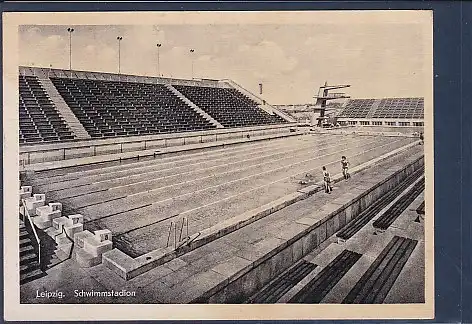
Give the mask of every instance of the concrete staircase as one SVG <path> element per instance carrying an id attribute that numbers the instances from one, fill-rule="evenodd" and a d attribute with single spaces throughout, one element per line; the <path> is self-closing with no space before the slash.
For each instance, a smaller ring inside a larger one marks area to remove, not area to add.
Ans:
<path id="1" fill-rule="evenodd" d="M 19 222 L 19 234 L 20 238 L 19 243 L 19 251 L 20 263 L 19 267 L 20 277 L 20 285 L 36 279 L 40 277 L 44 276 L 44 272 L 42 271 L 39 263 L 37 254 L 34 249 L 33 243 L 23 221 L 21 219 Z"/>
<path id="2" fill-rule="evenodd" d="M 381 100 L 382 99 L 376 99 L 372 105 L 369 111 L 366 116 L 366 118 L 372 118 L 373 115 L 377 109 L 380 104 Z"/>
<path id="3" fill-rule="evenodd" d="M 49 266 L 50 268 L 56 264 L 71 258 L 71 253 L 73 246 L 73 241 L 69 238 L 67 236 L 61 229 L 57 229 L 54 227 L 50 227 L 45 230 L 45 232 L 50 238 L 54 240 L 54 250 L 50 261 Z"/>
<path id="4" fill-rule="evenodd" d="M 230 87 L 235 89 L 244 95 L 252 100 L 257 103 L 258 107 L 266 112 L 271 115 L 276 115 L 288 122 L 293 123 L 298 122 L 294 118 L 284 113 L 266 102 L 261 98 L 253 93 L 234 81 L 230 79 L 224 79 L 220 82 L 224 83 Z"/>
<path id="5" fill-rule="evenodd" d="M 57 90 L 53 83 L 49 78 L 44 77 L 39 79 L 40 83 L 50 97 L 60 116 L 64 119 L 68 126 L 74 134 L 77 139 L 87 139 L 91 137 L 77 118 L 71 110 Z"/>
<path id="6" fill-rule="evenodd" d="M 173 93 L 188 105 L 196 112 L 205 119 L 214 125 L 218 128 L 223 128 L 223 125 L 222 125 L 208 114 L 191 101 L 187 98 L 175 88 L 172 85 L 168 84 L 165 86 Z"/>

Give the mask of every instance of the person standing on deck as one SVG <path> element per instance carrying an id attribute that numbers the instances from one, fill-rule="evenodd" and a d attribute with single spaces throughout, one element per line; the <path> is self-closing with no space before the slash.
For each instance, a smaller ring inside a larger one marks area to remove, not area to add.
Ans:
<path id="1" fill-rule="evenodd" d="M 349 163 L 346 157 L 347 156 L 342 156 L 341 162 L 343 177 L 344 175 L 344 179 L 348 179 L 350 178 L 350 174 L 348 173 Z"/>
<path id="2" fill-rule="evenodd" d="M 325 166 L 322 167 L 323 172 L 323 176 L 324 182 L 325 192 L 330 194 L 332 190 L 331 183 L 330 175 L 328 171 L 327 171 Z"/>
<path id="3" fill-rule="evenodd" d="M 424 144 L 424 136 L 422 132 L 421 132 L 419 136 L 420 140 L 420 143 L 421 145 Z"/>

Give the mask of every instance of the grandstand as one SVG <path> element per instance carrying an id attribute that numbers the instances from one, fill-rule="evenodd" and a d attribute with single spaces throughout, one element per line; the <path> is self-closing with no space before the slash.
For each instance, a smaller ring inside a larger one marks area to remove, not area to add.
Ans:
<path id="1" fill-rule="evenodd" d="M 40 289 L 61 289 L 67 297 L 46 301 L 59 303 L 424 303 L 424 273 L 411 274 L 412 268 L 419 269 L 424 261 L 424 185 L 424 152 L 414 135 L 388 131 L 368 134 L 346 130 L 343 134 L 329 130 L 319 133 L 296 125 L 293 119 L 235 83 L 227 80 L 190 80 L 28 67 L 19 69 L 20 107 L 20 159 L 22 163 L 20 187 L 20 291 L 22 303 L 37 303 L 34 292 Z M 340 117 L 348 121 L 389 118 L 422 119 L 422 100 L 349 100 Z M 88 290 L 137 292 L 131 297 L 102 296 L 86 299 L 74 298 L 72 291 L 83 288 Z M 335 188 L 331 195 L 323 194 L 322 165 L 330 170 Z M 339 169 L 341 155 L 349 156 L 351 179 L 344 181 Z M 323 94 L 318 99 L 340 98 L 347 96 Z M 410 286 L 404 287 L 405 275 L 412 278 Z"/>
<path id="2" fill-rule="evenodd" d="M 58 113 L 45 91 L 41 86 L 37 78 L 33 76 L 27 76 L 19 75 L 19 130 L 20 144 L 38 142 L 50 142 L 74 139 L 74 136 Z"/>
<path id="3" fill-rule="evenodd" d="M 349 100 L 344 109 L 341 113 L 340 116 L 345 116 L 351 118 L 366 118 L 375 100 L 373 99 L 351 99 L 353 100 Z"/>
<path id="4" fill-rule="evenodd" d="M 424 98 L 384 98 L 380 99 L 352 99 L 347 101 L 343 109 L 338 115 L 338 122 L 342 124 L 366 126 L 424 126 Z"/>
<path id="5" fill-rule="evenodd" d="M 52 81 L 71 109 L 92 138 L 137 135 L 148 135 L 164 133 L 192 131 L 212 129 L 216 127 L 199 115 L 182 101 L 171 93 L 164 85 L 156 84 L 134 83 L 109 81 L 60 78 L 51 78 Z"/>
<path id="6" fill-rule="evenodd" d="M 207 87 L 199 87 L 193 86 L 177 85 L 175 88 L 183 94 L 193 102 L 213 116 L 225 127 L 237 127 L 252 126 L 268 124 L 276 124 L 286 122 L 278 116 L 269 115 L 259 108 L 256 103 L 239 92 L 235 89 Z"/>
<path id="7" fill-rule="evenodd" d="M 21 116 L 20 131 L 21 143 L 42 143 L 78 139 L 76 134 L 70 131 L 63 115 L 72 114 L 87 133 L 80 138 L 96 138 L 163 134 L 202 131 L 214 129 L 283 124 L 293 120 L 274 109 L 269 113 L 260 107 L 258 103 L 247 97 L 230 83 L 212 80 L 186 80 L 144 77 L 112 74 L 27 67 L 20 67 L 20 108 Z M 61 112 L 60 104 L 54 105 L 50 99 L 54 97 L 63 103 Z"/>

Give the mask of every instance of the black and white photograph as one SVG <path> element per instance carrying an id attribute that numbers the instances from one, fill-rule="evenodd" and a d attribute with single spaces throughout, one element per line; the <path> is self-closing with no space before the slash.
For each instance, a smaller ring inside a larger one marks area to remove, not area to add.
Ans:
<path id="1" fill-rule="evenodd" d="M 68 319 L 66 310 L 92 319 L 233 318 L 285 319 L 360 318 L 434 318 L 433 100 L 432 12 L 426 11 L 289 11 L 275 12 L 10 13 L 4 15 L 4 174 L 5 238 L 5 289 L 12 290 L 13 318 Z M 25 312 L 29 306 L 42 304 L 42 314 Z"/>

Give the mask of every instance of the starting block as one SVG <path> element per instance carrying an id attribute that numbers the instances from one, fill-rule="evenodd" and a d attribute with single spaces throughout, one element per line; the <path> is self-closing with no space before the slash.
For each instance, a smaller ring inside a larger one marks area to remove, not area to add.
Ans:
<path id="1" fill-rule="evenodd" d="M 110 230 L 105 229 L 103 230 L 98 230 L 94 232 L 96 240 L 99 242 L 103 242 L 109 240 L 107 241 L 112 241 L 112 234 Z"/>
<path id="2" fill-rule="evenodd" d="M 84 248 L 84 241 L 89 238 L 94 236 L 90 231 L 87 230 L 74 234 L 74 244 L 80 248 Z"/>
<path id="3" fill-rule="evenodd" d="M 36 209 L 45 205 L 45 194 L 35 194 L 31 197 L 25 199 L 26 209 L 27 209 L 30 216 L 35 216 L 36 214 Z"/>
<path id="4" fill-rule="evenodd" d="M 34 223 L 41 229 L 45 229 L 53 225 L 53 220 L 61 217 L 62 213 L 62 203 L 51 203 L 46 206 L 36 207 L 36 214 L 37 216 L 33 218 Z"/>
<path id="5" fill-rule="evenodd" d="M 103 253 L 107 252 L 112 250 L 112 237 L 111 230 L 99 230 L 94 232 L 94 234 L 88 231 L 84 231 L 75 235 L 74 238 L 79 247 L 75 253 L 75 259 L 81 267 L 91 267 L 100 264 L 102 261 L 102 257 Z"/>
<path id="6" fill-rule="evenodd" d="M 62 211 L 62 204 L 60 203 L 50 203 L 46 206 L 36 207 L 36 214 L 37 216 L 46 218 L 50 220 L 54 219 L 55 218 L 61 217 Z"/>
<path id="7" fill-rule="evenodd" d="M 84 239 L 84 250 L 95 257 L 100 256 L 105 252 L 112 250 L 112 236 L 110 230 L 99 230 L 94 232 L 94 237 L 89 237 Z"/>
<path id="8" fill-rule="evenodd" d="M 52 224 L 55 233 L 61 233 L 65 232 L 65 233 L 69 238 L 73 239 L 76 233 L 83 232 L 83 217 L 80 213 L 75 215 L 63 216 L 56 218 L 52 220 Z"/>
<path id="9" fill-rule="evenodd" d="M 69 214 L 67 223 L 64 225 L 64 229 L 68 237 L 73 238 L 76 233 L 79 233 L 83 231 L 83 216 L 80 214 L 76 214 L 74 215 L 70 215 Z"/>
<path id="10" fill-rule="evenodd" d="M 62 204 L 60 203 L 49 203 L 49 205 L 45 206 L 37 207 L 36 210 L 36 215 L 46 221 L 46 220 L 50 220 L 51 221 L 56 218 L 61 217 L 62 213 Z"/>
<path id="11" fill-rule="evenodd" d="M 19 197 L 20 203 L 23 199 L 30 198 L 31 198 L 32 194 L 32 187 L 30 186 L 22 186 L 19 191 Z"/>
<path id="12" fill-rule="evenodd" d="M 55 230 L 58 233 L 62 233 L 63 231 L 64 226 L 68 223 L 69 219 L 67 217 L 63 216 L 62 216 L 52 220 L 52 226 Z"/>

